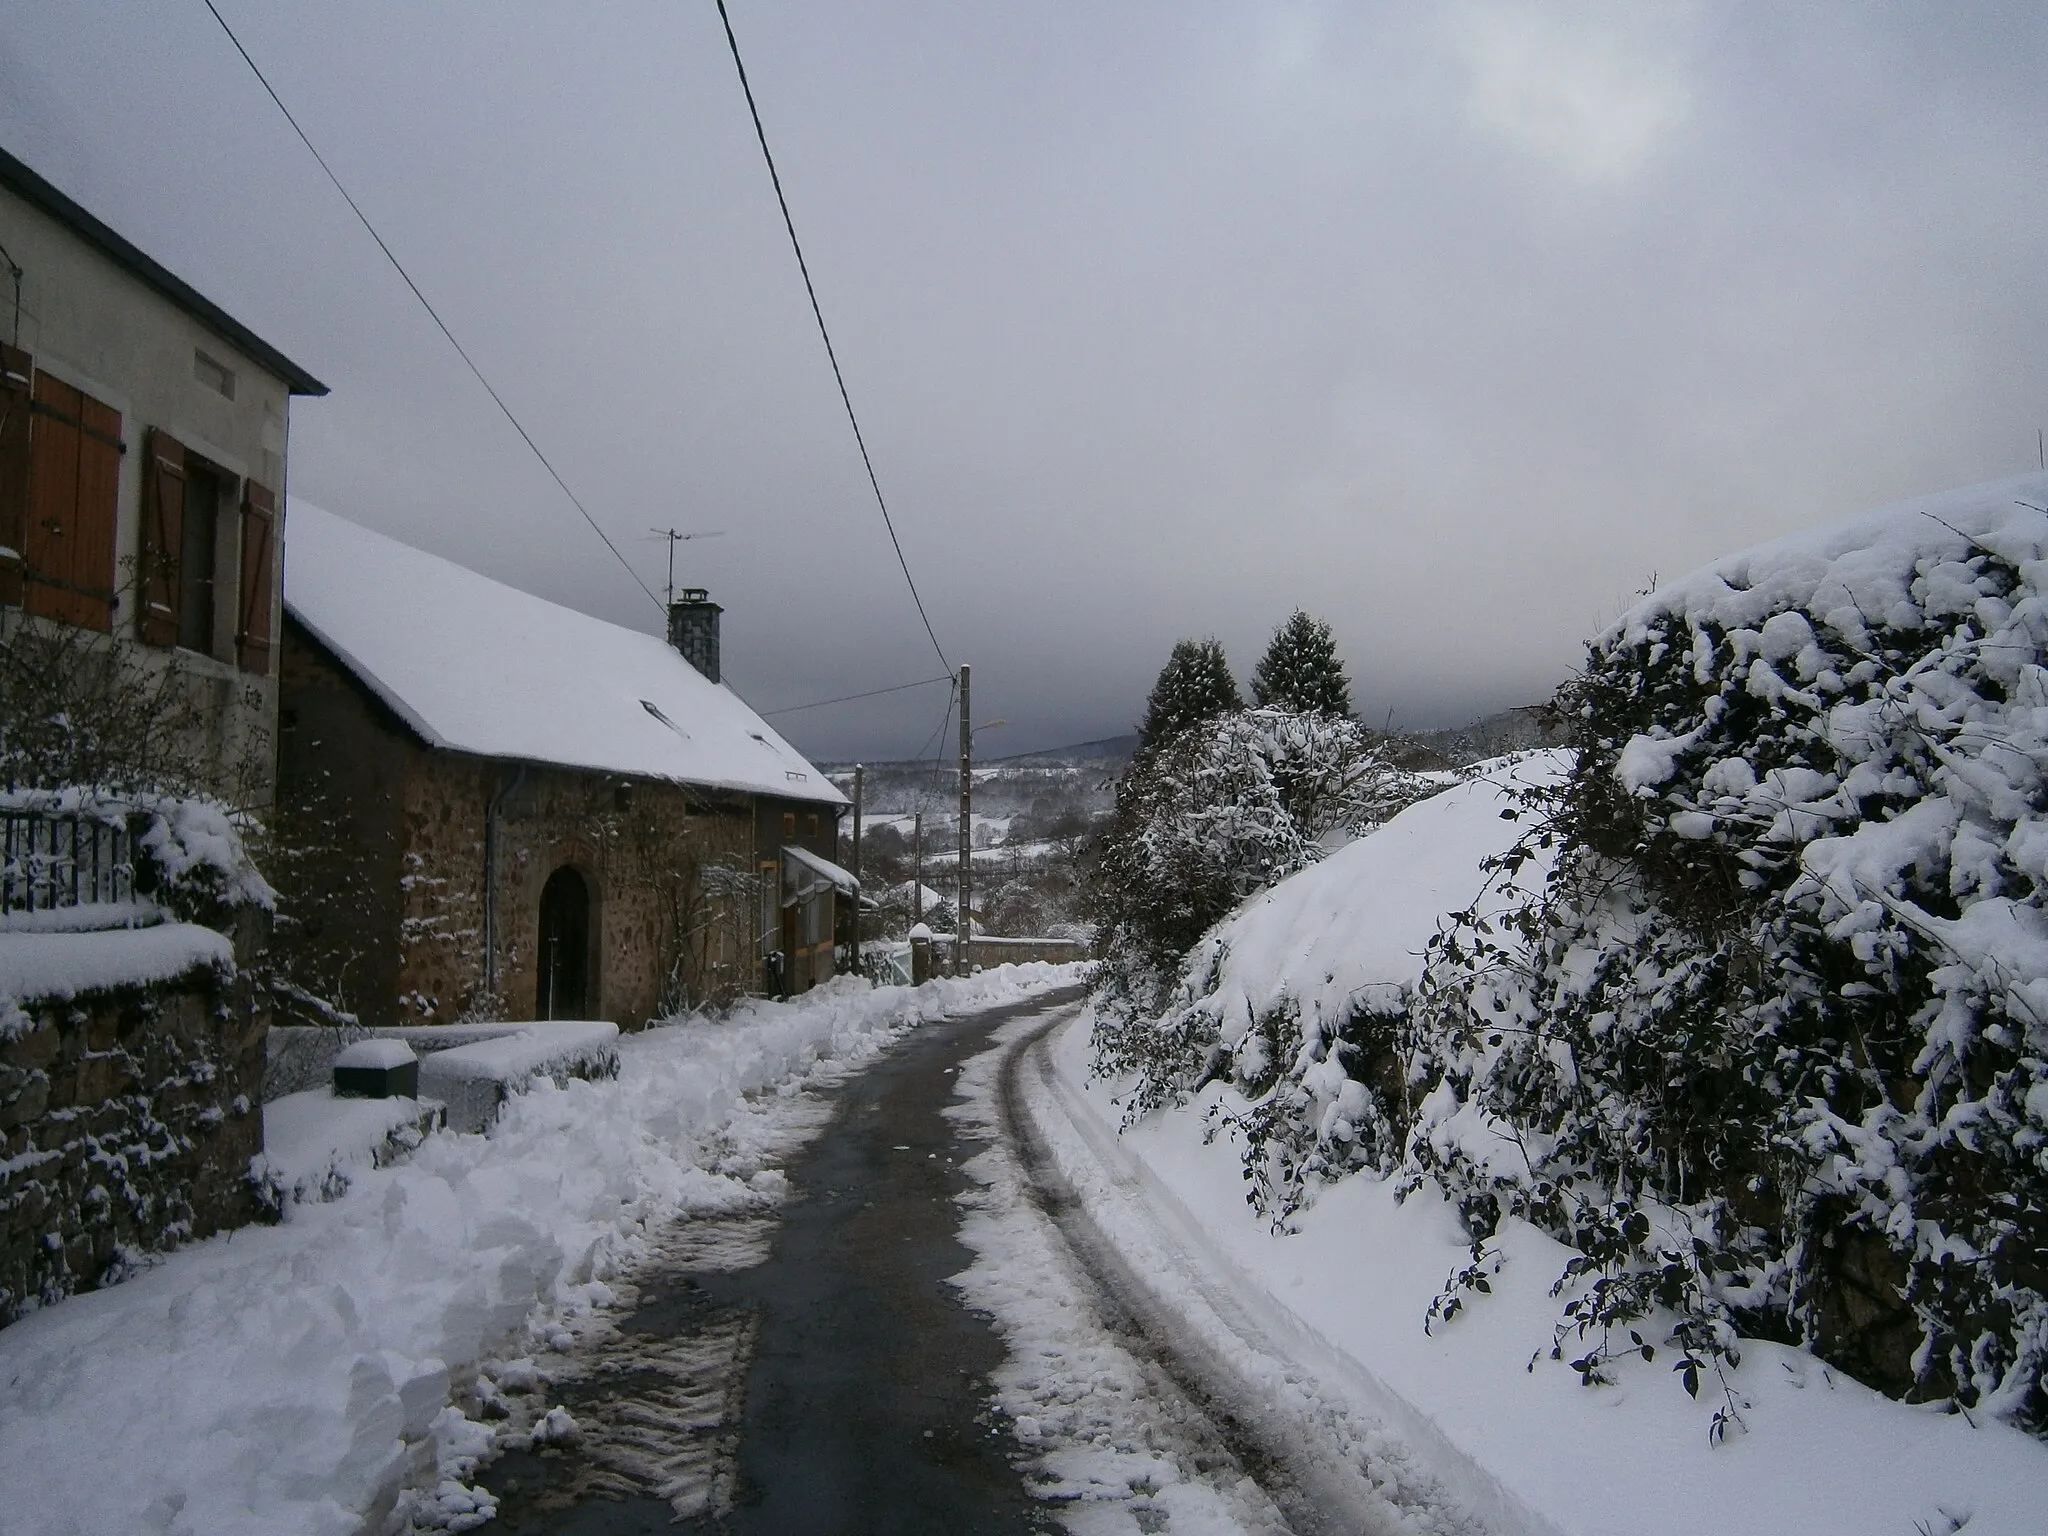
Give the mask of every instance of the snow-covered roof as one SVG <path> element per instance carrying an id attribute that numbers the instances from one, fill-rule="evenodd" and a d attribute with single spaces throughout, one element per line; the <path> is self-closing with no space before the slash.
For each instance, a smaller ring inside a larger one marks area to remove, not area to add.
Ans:
<path id="1" fill-rule="evenodd" d="M 822 881 L 843 891 L 849 895 L 859 895 L 859 883 L 851 873 L 837 864 L 798 845 L 785 845 L 782 850 L 784 855 Z"/>
<path id="2" fill-rule="evenodd" d="M 934 910 L 947 904 L 945 899 L 938 890 L 927 885 L 922 886 L 912 881 L 904 881 L 879 893 L 877 900 L 882 903 L 909 907 L 917 903 L 924 910 Z"/>
<path id="3" fill-rule="evenodd" d="M 827 779 L 731 690 L 708 680 L 661 638 L 606 622 L 500 583 L 293 498 L 286 513 L 284 602 L 289 612 L 429 745 L 489 757 L 573 767 L 842 805 L 849 802 Z"/>

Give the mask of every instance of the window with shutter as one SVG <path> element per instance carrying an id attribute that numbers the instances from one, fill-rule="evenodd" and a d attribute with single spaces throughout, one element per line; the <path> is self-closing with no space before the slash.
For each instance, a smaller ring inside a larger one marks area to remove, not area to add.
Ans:
<path id="1" fill-rule="evenodd" d="M 30 613 L 89 628 L 110 631 L 114 598 L 114 539 L 121 447 L 119 412 L 46 373 L 37 372 L 33 380 L 28 501 L 23 554 L 24 607 Z"/>
<path id="2" fill-rule="evenodd" d="M 182 550 L 178 562 L 178 645 L 185 650 L 208 655 L 216 655 L 216 567 L 221 507 L 230 500 L 235 478 L 188 449 L 186 453 Z"/>
<path id="3" fill-rule="evenodd" d="M 150 432 L 143 498 L 138 579 L 138 638 L 149 645 L 170 646 L 178 643 L 181 624 L 181 564 L 184 546 L 184 509 L 186 482 L 186 451 L 183 445 L 162 428 Z"/>
<path id="4" fill-rule="evenodd" d="M 239 607 L 236 644 L 238 665 L 245 671 L 267 675 L 270 667 L 275 548 L 276 498 L 270 489 L 250 480 L 245 482 L 241 516 Z"/>
<path id="5" fill-rule="evenodd" d="M 0 343 L 0 604 L 19 606 L 23 600 L 22 566 L 28 516 L 32 359 L 28 352 Z"/>

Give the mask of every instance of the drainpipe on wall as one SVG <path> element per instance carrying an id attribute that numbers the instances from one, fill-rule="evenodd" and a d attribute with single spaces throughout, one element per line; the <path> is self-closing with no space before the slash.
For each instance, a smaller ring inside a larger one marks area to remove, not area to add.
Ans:
<path id="1" fill-rule="evenodd" d="M 499 826 L 505 802 L 517 791 L 526 776 L 527 768 L 522 763 L 508 779 L 502 781 L 487 803 L 484 851 L 484 891 L 483 910 L 485 991 L 495 1004 L 501 1001 L 498 995 L 498 948 L 497 893 Z"/>

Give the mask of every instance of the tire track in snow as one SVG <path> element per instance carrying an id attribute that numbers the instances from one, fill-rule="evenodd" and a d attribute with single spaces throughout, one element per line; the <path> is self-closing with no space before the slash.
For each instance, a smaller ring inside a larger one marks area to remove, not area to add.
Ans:
<path id="1" fill-rule="evenodd" d="M 1162 1226 L 1110 1240 L 1062 1172 L 1052 1141 L 1062 1112 L 1046 1044 L 1077 1009 L 1014 1025 L 962 1074 L 960 1118 L 984 1125 L 996 1136 L 996 1148 L 968 1167 L 986 1186 L 970 1205 L 963 1240 L 982 1257 L 959 1282 L 970 1298 L 993 1313 L 1013 1346 L 1012 1362 L 998 1378 L 999 1396 L 1024 1430 L 1038 1428 L 1048 1496 L 1068 1503 L 1068 1525 L 1078 1531 L 1290 1530 L 1297 1533 L 1474 1533 L 1480 1529 L 1383 1426 L 1328 1396 L 1224 1287 L 1181 1254 Z M 1079 1138 L 1071 1124 L 1064 1128 L 1070 1158 Z M 1047 1276 L 1035 1286 L 1026 1278 L 1034 1262 Z M 1166 1472 L 1144 1470 L 1147 1459 L 1164 1464 Z"/>
<path id="2" fill-rule="evenodd" d="M 487 1400 L 507 1417 L 498 1429 L 498 1454 L 480 1481 L 501 1501 L 500 1523 L 514 1532 L 547 1527 L 594 1503 L 627 1511 L 661 1504 L 677 1520 L 718 1515 L 729 1508 L 735 1492 L 736 1451 L 747 1371 L 760 1321 L 757 1308 L 716 1300 L 697 1281 L 747 1270 L 764 1261 L 777 1219 L 765 1212 L 683 1219 L 661 1236 L 633 1272 L 617 1280 L 615 1309 L 535 1357 L 518 1362 L 507 1380 L 503 1365 L 486 1363 Z M 534 1433 L 553 1404 L 566 1411 L 572 1428 L 555 1444 Z"/>

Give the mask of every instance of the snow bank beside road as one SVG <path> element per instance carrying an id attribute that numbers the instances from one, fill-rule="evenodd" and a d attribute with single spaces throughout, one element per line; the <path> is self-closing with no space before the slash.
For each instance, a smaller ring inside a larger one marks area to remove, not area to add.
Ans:
<path id="1" fill-rule="evenodd" d="M 749 1004 L 722 1021 L 684 1023 L 621 1040 L 618 1079 L 541 1084 L 512 1100 L 489 1134 L 433 1136 L 408 1163 L 362 1172 L 345 1199 L 295 1208 L 284 1226 L 246 1229 L 175 1254 L 128 1283 L 30 1315 L 0 1336 L 0 1536 L 165 1532 L 201 1536 L 354 1533 L 432 1446 L 422 1438 L 449 1396 L 449 1377 L 520 1329 L 543 1346 L 611 1297 L 607 1281 L 633 1262 L 662 1223 L 694 1211 L 728 1211 L 771 1202 L 782 1181 L 761 1167 L 758 1149 L 773 1136 L 778 1104 L 871 1058 L 914 1023 L 1019 998 L 1077 978 L 1073 968 L 1017 966 L 912 990 L 835 983 L 791 1004 Z"/>
<path id="2" fill-rule="evenodd" d="M 303 1203 L 336 1198 L 347 1192 L 359 1170 L 393 1162 L 416 1149 L 426 1136 L 445 1122 L 445 1108 L 436 1101 L 405 1097 L 339 1098 L 324 1088 L 285 1096 L 263 1105 L 264 1150 L 252 1163 L 252 1174 L 274 1192 L 279 1203 Z"/>
<path id="3" fill-rule="evenodd" d="M 517 1033 L 431 1053 L 420 1064 L 421 1093 L 446 1103 L 450 1127 L 462 1132 L 486 1129 L 508 1098 L 542 1077 L 561 1084 L 572 1078 L 605 1078 L 616 1073 L 618 1028 L 609 1021 L 538 1022 Z"/>
<path id="4" fill-rule="evenodd" d="M 1442 1485 L 1508 1529 L 1553 1530 L 1571 1536 L 1717 1536 L 1728 1531 L 1796 1531 L 1812 1536 L 1966 1530 L 1968 1536 L 2032 1536 L 2048 1503 L 2048 1450 L 2013 1428 L 1890 1401 L 1793 1348 L 1749 1341 L 1732 1376 L 1749 1428 L 1715 1447 L 1707 1434 L 1713 1404 L 1677 1392 L 1660 1365 L 1625 1374 L 1617 1387 L 1589 1388 L 1546 1356 L 1558 1305 L 1548 1290 L 1569 1252 L 1524 1222 L 1503 1222 L 1505 1265 L 1488 1294 L 1430 1336 L 1422 1321 L 1446 1274 L 1469 1261 L 1469 1245 L 1452 1207 L 1427 1189 L 1396 1205 L 1391 1182 L 1363 1172 L 1325 1189 L 1292 1219 L 1294 1235 L 1276 1235 L 1244 1205 L 1238 1150 L 1224 1135 L 1207 1142 L 1203 1111 L 1232 1094 L 1214 1083 L 1188 1109 L 1152 1114 L 1116 1142 L 1118 1085 L 1089 1080 L 1088 1018 L 1085 1012 L 1053 1045 L 1060 1092 L 1032 1095 L 1032 1113 L 1067 1119 L 1075 1133 L 1052 1141 L 1066 1177 L 1101 1228 L 1122 1246 L 1121 1201 L 1165 1217 L 1185 1236 L 1188 1263 L 1210 1285 L 1237 1295 L 1244 1314 L 1285 1319 L 1308 1345 L 1300 1357 L 1327 1399 L 1340 1399 L 1349 1387 L 1359 1413 L 1403 1433 Z M 1127 1254 L 1128 1265 L 1171 1297 L 1189 1282 L 1145 1254 Z M 1210 1326 L 1218 1354 L 1239 1355 L 1244 1346 Z"/>
<path id="5" fill-rule="evenodd" d="M 1205 1275 L 1199 1234 L 1168 1219 L 1163 1203 L 1135 1185 L 1111 1128 L 1066 1111 L 1042 1049 L 1043 1014 L 1008 1023 L 959 1076 L 960 1100 L 947 1113 L 991 1144 L 963 1167 L 977 1185 L 955 1198 L 966 1211 L 960 1238 L 978 1257 L 954 1282 L 972 1305 L 991 1314 L 1009 1355 L 992 1377 L 997 1407 L 1009 1416 L 1043 1498 L 1072 1536 L 1122 1536 L 1161 1528 L 1197 1536 L 1267 1536 L 1292 1529 L 1402 1532 L 1406 1536 L 1475 1536 L 1481 1529 L 1400 1439 L 1323 1382 Z"/>

